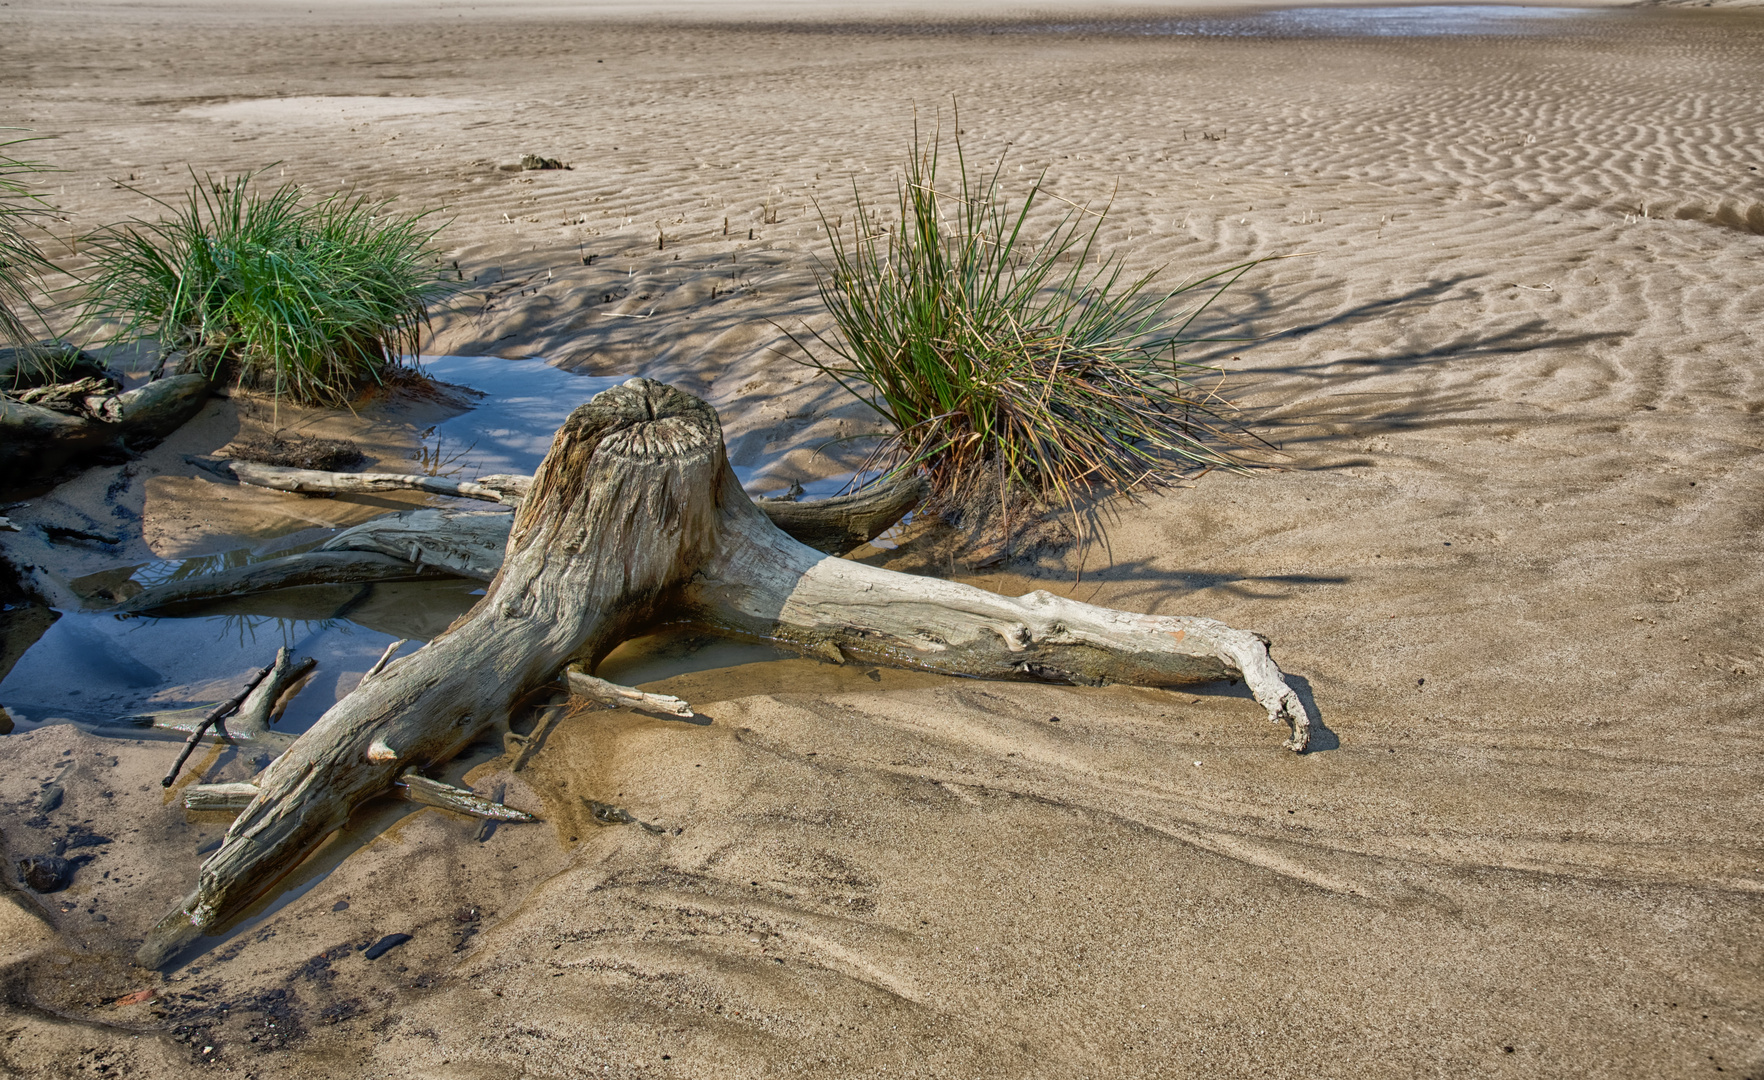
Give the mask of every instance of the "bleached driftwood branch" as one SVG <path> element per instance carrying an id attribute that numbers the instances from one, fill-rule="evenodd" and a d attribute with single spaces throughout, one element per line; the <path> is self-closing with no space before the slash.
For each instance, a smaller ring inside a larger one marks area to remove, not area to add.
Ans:
<path id="1" fill-rule="evenodd" d="M 819 500 L 801 501 L 779 498 L 762 498 L 754 500 L 777 526 L 801 542 L 832 554 L 847 551 L 877 536 L 898 522 L 929 494 L 923 478 L 904 476 L 860 491 Z M 307 495 L 329 495 L 414 490 L 518 506 L 531 486 L 533 477 L 499 474 L 468 481 L 419 474 L 349 473 L 302 469 L 190 455 L 185 460 L 215 474 L 248 485 Z"/>
<path id="2" fill-rule="evenodd" d="M 1257 635 L 1209 619 L 1139 615 L 1038 593 L 1011 599 L 952 582 L 913 577 L 827 556 L 787 536 L 744 493 L 726 461 L 716 413 L 689 394 L 646 380 L 631 380 L 577 409 L 560 429 L 511 528 L 501 567 L 474 608 L 436 639 L 366 682 L 336 705 L 257 778 L 257 791 L 200 871 L 195 890 L 152 930 L 136 959 L 158 967 L 196 936 L 223 926 L 308 855 L 365 800 L 392 791 L 409 773 L 444 763 L 574 661 L 589 670 L 618 644 L 663 619 L 687 618 L 840 658 L 985 678 L 1167 686 L 1241 675 L 1271 718 L 1289 728 L 1288 748 L 1305 747 L 1310 719 Z"/>
<path id="3" fill-rule="evenodd" d="M 216 475 L 250 485 L 299 494 L 329 496 L 411 490 L 498 503 L 517 504 L 532 479 L 528 477 L 493 475 L 469 481 L 425 474 L 352 473 L 294 468 L 239 460 L 186 455 L 185 460 Z"/>
<path id="4" fill-rule="evenodd" d="M 667 695 L 654 694 L 619 685 L 572 668 L 566 673 L 567 685 L 572 693 L 611 708 L 628 708 L 688 718 L 694 715 L 692 707 L 684 700 Z"/>
<path id="5" fill-rule="evenodd" d="M 254 688 L 231 719 L 223 722 L 226 733 L 234 738 L 255 739 L 260 740 L 272 734 L 269 726 L 285 705 L 288 692 L 304 679 L 317 665 L 316 658 L 304 657 L 296 662 L 290 649 L 281 646 L 268 676 Z"/>
<path id="6" fill-rule="evenodd" d="M 488 582 L 500 567 L 513 517 L 510 511 L 437 507 L 390 513 L 343 531 L 313 551 L 240 566 L 147 588 L 119 605 L 122 612 L 143 612 L 173 605 L 211 601 L 309 584 L 358 584 L 455 576 Z M 911 476 L 858 494 L 805 502 L 757 500 L 756 505 L 783 530 L 808 545 L 829 552 L 843 552 L 884 532 L 925 498 L 924 480 Z M 232 462 L 242 483 L 270 472 L 304 476 L 348 477 L 354 474 L 329 473 Z M 498 479 L 523 482 L 507 485 L 524 493 L 532 478 L 504 477 Z M 377 480 L 407 479 L 379 473 Z"/>
<path id="7" fill-rule="evenodd" d="M 0 483 L 8 486 L 33 475 L 41 475 L 94 449 L 115 443 L 119 438 L 139 444 L 161 439 L 197 413 L 210 393 L 211 383 L 199 374 L 170 376 L 125 393 L 83 395 L 77 402 L 64 402 L 71 412 L 0 395 Z"/>
<path id="8" fill-rule="evenodd" d="M 535 816 L 456 787 L 408 771 L 396 780 L 389 794 L 409 801 L 454 811 L 478 818 L 517 823 L 528 823 L 540 820 Z M 260 787 L 250 782 L 214 784 L 194 784 L 185 789 L 183 801 L 186 809 L 194 811 L 238 812 L 247 808 L 260 794 Z"/>

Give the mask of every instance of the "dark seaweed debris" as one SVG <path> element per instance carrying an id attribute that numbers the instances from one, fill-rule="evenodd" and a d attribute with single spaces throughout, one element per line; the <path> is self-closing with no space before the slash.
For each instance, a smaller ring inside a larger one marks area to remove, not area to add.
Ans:
<path id="1" fill-rule="evenodd" d="M 230 445 L 230 455 L 243 460 L 284 467 L 330 471 L 345 471 L 360 465 L 365 457 L 355 442 L 292 434 L 273 434 L 237 440 Z"/>
<path id="2" fill-rule="evenodd" d="M 364 959 L 372 961 L 390 950 L 410 940 L 412 935 L 400 933 L 387 934 L 363 952 Z"/>
<path id="3" fill-rule="evenodd" d="M 43 855 L 18 859 L 17 868 L 20 878 L 26 886 L 39 893 L 53 893 L 66 887 L 72 881 L 73 867 L 69 860 L 57 856 Z"/>

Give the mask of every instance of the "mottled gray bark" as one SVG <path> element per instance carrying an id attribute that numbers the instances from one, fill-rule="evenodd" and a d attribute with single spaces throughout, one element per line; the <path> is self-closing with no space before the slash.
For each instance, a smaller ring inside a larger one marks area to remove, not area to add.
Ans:
<path id="1" fill-rule="evenodd" d="M 1310 725 L 1305 711 L 1257 636 L 1208 619 L 1142 615 L 1089 605 L 1040 592 L 1012 599 L 953 582 L 914 577 L 828 556 L 787 536 L 746 496 L 727 464 L 715 413 L 700 400 L 657 383 L 632 379 L 575 411 L 558 434 L 510 531 L 503 565 L 474 609 L 422 649 L 394 662 L 336 705 L 257 779 L 256 792 L 200 872 L 195 891 L 150 934 L 137 959 L 158 967 L 198 933 L 216 930 L 293 868 L 365 801 L 448 759 L 574 661 L 589 670 L 619 643 L 660 619 L 689 618 L 738 633 L 783 641 L 819 655 L 978 677 L 1167 686 L 1241 675 L 1272 719 L 1289 726 L 1288 748 L 1304 749 Z M 577 671 L 565 680 L 570 689 L 603 702 L 690 714 L 687 703 L 614 686 Z"/>
<path id="2" fill-rule="evenodd" d="M 186 461 L 217 475 L 250 485 L 299 494 L 329 496 L 344 494 L 377 493 L 400 490 L 419 490 L 431 493 L 498 503 L 517 504 L 530 483 L 530 478 L 498 475 L 467 481 L 434 475 L 379 473 L 351 473 L 287 467 L 240 460 L 186 455 Z"/>

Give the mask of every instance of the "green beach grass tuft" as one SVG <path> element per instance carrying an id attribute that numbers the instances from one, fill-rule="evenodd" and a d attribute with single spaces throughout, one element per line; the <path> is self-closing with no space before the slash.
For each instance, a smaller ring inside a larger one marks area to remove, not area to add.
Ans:
<path id="1" fill-rule="evenodd" d="M 1177 357 L 1186 344 L 1245 338 L 1185 337 L 1196 316 L 1258 261 L 1241 263 L 1166 291 L 1152 288 L 1153 275 L 1129 278 L 1116 256 L 1100 258 L 1094 249 L 1105 213 L 1072 205 L 1034 240 L 1031 217 L 1044 195 L 1040 176 L 1014 208 L 999 190 L 1003 161 L 972 175 L 958 138 L 954 142 L 958 186 L 940 187 L 939 137 L 924 147 L 915 128 L 913 149 L 897 191 L 898 220 L 883 226 L 854 188 L 857 205 L 849 227 L 822 219 L 833 242 L 832 260 L 819 276 L 819 294 L 834 322 L 830 333 L 808 330 L 820 352 L 791 335 L 812 364 L 880 414 L 892 426 L 867 465 L 887 473 L 923 469 L 932 487 L 931 509 L 1010 540 L 1013 521 L 1053 511 L 1068 520 L 1081 543 L 1090 535 L 1096 494 L 1138 492 L 1166 485 L 1199 468 L 1236 465 L 1233 449 L 1244 442 L 1230 405 L 1208 388 L 1222 373 Z"/>
<path id="2" fill-rule="evenodd" d="M 47 170 L 41 163 L 13 158 L 9 149 L 34 139 L 26 138 L 0 142 L 0 344 L 24 348 L 34 343 L 46 319 L 36 299 L 43 275 L 55 269 L 27 230 L 34 226 L 33 218 L 48 212 L 49 206 L 24 178 Z"/>
<path id="3" fill-rule="evenodd" d="M 401 356 L 418 354 L 430 304 L 451 292 L 430 245 L 439 226 L 430 224 L 428 213 L 399 214 L 364 197 L 341 193 L 309 201 L 293 183 L 260 193 L 248 174 L 229 181 L 198 180 L 181 206 L 160 202 L 171 214 L 157 221 L 131 220 L 88 237 L 93 264 L 84 319 L 113 323 L 116 339 L 155 336 L 166 351 L 185 350 L 211 378 L 233 373 L 241 382 L 299 402 L 339 405 L 395 368 Z"/>

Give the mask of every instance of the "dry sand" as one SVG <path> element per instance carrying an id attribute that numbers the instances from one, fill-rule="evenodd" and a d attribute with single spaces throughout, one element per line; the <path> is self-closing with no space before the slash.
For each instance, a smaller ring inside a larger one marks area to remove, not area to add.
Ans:
<path id="1" fill-rule="evenodd" d="M 110 178 L 162 196 L 199 171 L 247 170 L 449 209 L 446 242 L 474 289 L 437 327 L 435 352 L 541 356 L 597 374 L 644 373 L 701 392 L 722 412 L 733 459 L 781 483 L 850 466 L 813 448 L 872 422 L 784 355 L 777 325 L 812 316 L 818 214 L 848 214 L 851 185 L 885 198 L 911 128 L 957 95 L 968 149 L 1077 201 L 1115 198 L 1103 239 L 1137 266 L 1190 275 L 1252 255 L 1310 251 L 1249 278 L 1224 310 L 1267 340 L 1214 353 L 1285 454 L 1286 471 L 1219 475 L 1124 511 L 1078 595 L 1133 610 L 1206 615 L 1265 632 L 1327 730 L 1312 754 L 1288 755 L 1251 701 L 1227 685 L 1182 694 L 969 683 L 788 661 L 671 680 L 713 722 L 685 725 L 618 713 L 573 716 L 517 778 L 482 754 L 468 779 L 548 818 L 474 843 L 475 825 L 433 810 L 376 809 L 300 873 L 295 891 L 216 948 L 163 976 L 126 967 L 131 945 L 185 888 L 225 819 L 183 814 L 161 798 L 165 750 L 52 725 L 0 739 L 0 819 L 9 858 L 99 832 L 70 891 L 0 899 L 0 1071 L 28 1077 L 189 1075 L 192 1061 L 241 1076 L 494 1077 L 1764 1076 L 1764 772 L 1759 746 L 1764 455 L 1764 22 L 1745 12 L 1612 11 L 1471 38 L 1175 37 L 1083 12 L 1048 23 L 624 24 L 555 8 L 335 5 L 317 9 L 13 4 L 0 17 L 6 120 L 43 131 L 68 232 L 151 208 Z M 146 516 L 123 561 L 220 549 L 262 511 L 356 520 L 378 504 L 260 499 L 211 519 L 222 494 L 175 455 L 216 448 L 251 419 L 220 403 L 127 476 L 105 468 L 13 516 L 70 523 L 104 489 Z M 1006 591 L 1072 587 L 1060 566 L 1016 563 L 970 580 Z M 658 830 L 594 824 L 583 797 L 623 807 Z M 505 172 L 524 152 L 566 159 L 572 172 Z M 395 457 L 407 415 L 364 419 Z M 356 948 L 392 931 L 414 939 L 371 963 Z M 37 817 L 39 784 L 60 776 L 64 805 Z"/>

